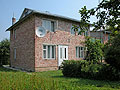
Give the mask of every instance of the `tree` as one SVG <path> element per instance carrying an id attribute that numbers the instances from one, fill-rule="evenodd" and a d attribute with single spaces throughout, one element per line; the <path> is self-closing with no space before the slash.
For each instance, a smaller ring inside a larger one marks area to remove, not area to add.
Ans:
<path id="1" fill-rule="evenodd" d="M 1 41 L 0 44 L 0 66 L 4 65 L 5 64 L 9 64 L 10 50 L 10 41 L 7 39 L 5 39 Z"/>
<path id="2" fill-rule="evenodd" d="M 120 34 L 118 34 L 118 35 L 114 37 L 112 41 L 108 44 L 106 45 L 105 56 L 105 61 L 112 66 L 118 69 L 119 71 L 120 69 Z"/>
<path id="3" fill-rule="evenodd" d="M 101 58 L 103 57 L 103 53 L 102 49 L 104 45 L 99 41 L 101 40 L 96 40 L 93 42 L 90 37 L 87 37 L 85 43 L 86 46 L 88 51 L 87 50 L 86 60 L 90 61 L 94 63 L 96 63 L 100 62 Z"/>
<path id="4" fill-rule="evenodd" d="M 120 11 L 119 13 L 120 7 L 120 0 L 103 0 L 98 6 L 93 8 L 89 10 L 88 11 L 85 5 L 80 11 L 79 9 L 79 12 L 81 16 L 81 21 L 83 24 L 88 26 L 89 24 L 90 22 L 91 24 L 94 28 L 94 30 L 98 30 L 102 28 L 104 29 L 108 29 L 112 31 L 113 33 L 117 31 L 120 31 Z M 97 18 L 96 22 L 91 23 L 90 20 L 91 16 L 95 16 Z"/>
<path id="5" fill-rule="evenodd" d="M 110 41 L 112 43 L 108 43 L 105 55 L 105 58 L 106 62 L 110 64 L 110 65 L 115 67 L 119 69 L 120 71 L 120 55 L 119 57 L 120 53 L 120 42 L 119 44 L 120 40 L 120 33 L 119 35 L 120 31 L 120 0 L 102 0 L 102 1 L 98 6 L 93 8 L 89 10 L 88 11 L 85 5 L 80 11 L 79 9 L 79 12 L 81 16 L 81 23 L 84 23 L 80 26 L 87 26 L 87 28 L 90 23 L 92 24 L 91 25 L 95 28 L 92 30 L 100 30 L 102 27 L 102 29 L 106 29 L 112 32 L 112 36 L 113 35 L 115 36 L 112 38 L 114 38 L 112 42 Z M 95 22 L 91 23 L 90 21 L 91 16 L 95 16 L 97 20 Z"/>

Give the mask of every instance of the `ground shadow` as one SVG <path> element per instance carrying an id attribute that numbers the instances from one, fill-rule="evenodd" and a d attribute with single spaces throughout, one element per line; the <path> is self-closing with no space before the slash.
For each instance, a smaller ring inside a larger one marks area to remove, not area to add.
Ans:
<path id="1" fill-rule="evenodd" d="M 65 77 L 62 75 L 60 76 L 52 76 L 52 78 L 60 78 L 68 81 L 72 84 L 81 85 L 79 86 L 85 85 L 92 86 L 101 87 L 105 87 L 106 86 L 114 89 L 118 88 L 117 89 L 119 88 L 120 90 L 120 81 L 115 81 L 101 80 L 96 80 L 83 78 L 79 78 L 69 77 Z M 74 80 L 70 80 L 73 79 L 74 79 Z M 75 80 L 75 79 L 76 79 L 77 80 Z"/>
<path id="2" fill-rule="evenodd" d="M 2 66 L 0 68 L 0 72 L 19 72 L 16 70 L 14 70 L 6 68 Z"/>

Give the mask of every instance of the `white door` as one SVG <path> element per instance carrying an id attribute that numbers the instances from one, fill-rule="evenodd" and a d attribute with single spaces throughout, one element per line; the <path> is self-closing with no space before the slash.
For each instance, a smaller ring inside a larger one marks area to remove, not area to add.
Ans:
<path id="1" fill-rule="evenodd" d="M 64 60 L 68 60 L 68 46 L 64 46 L 60 45 L 58 47 L 58 66 L 60 66 L 63 61 Z"/>

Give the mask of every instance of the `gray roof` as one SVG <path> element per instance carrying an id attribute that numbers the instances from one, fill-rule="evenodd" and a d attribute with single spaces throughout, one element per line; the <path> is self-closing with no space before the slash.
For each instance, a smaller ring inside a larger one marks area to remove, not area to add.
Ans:
<path id="1" fill-rule="evenodd" d="M 47 11 L 45 12 L 33 10 L 31 9 L 25 8 L 19 20 L 20 21 L 18 21 L 13 25 L 6 30 L 7 31 L 9 31 L 11 29 L 19 23 L 21 22 L 28 17 L 33 14 L 38 14 L 50 16 L 59 18 L 68 20 L 80 23 L 80 21 L 76 19 L 71 18 L 64 16 L 50 13 Z M 26 10 L 29 11 L 31 12 L 29 13 L 24 16 Z"/>
<path id="2" fill-rule="evenodd" d="M 51 16 L 61 18 L 73 21 L 78 22 L 80 22 L 80 20 L 75 19 L 68 17 L 60 15 L 54 14 L 51 13 L 47 11 L 43 12 L 41 11 L 37 11 L 33 10 L 34 13 L 39 13 L 39 14 Z"/>

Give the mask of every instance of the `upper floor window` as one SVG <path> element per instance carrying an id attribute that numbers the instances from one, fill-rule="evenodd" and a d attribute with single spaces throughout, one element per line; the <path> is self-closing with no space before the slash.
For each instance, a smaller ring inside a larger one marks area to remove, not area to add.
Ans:
<path id="1" fill-rule="evenodd" d="M 110 35 L 108 35 L 108 40 L 110 40 Z"/>
<path id="2" fill-rule="evenodd" d="M 71 34 L 75 35 L 75 31 L 73 25 L 70 30 Z"/>
<path id="3" fill-rule="evenodd" d="M 70 33 L 74 35 L 77 33 L 78 34 L 80 34 L 80 30 L 81 31 L 79 27 L 78 26 L 77 31 L 75 31 L 74 26 L 71 26 Z"/>
<path id="4" fill-rule="evenodd" d="M 88 31 L 85 31 L 84 34 L 84 36 L 88 36 Z"/>
<path id="5" fill-rule="evenodd" d="M 13 38 L 16 39 L 16 29 L 14 29 L 13 32 Z"/>
<path id="6" fill-rule="evenodd" d="M 53 21 L 47 20 L 43 20 L 42 22 L 42 26 L 49 31 L 54 32 L 55 30 L 55 22 Z"/>

